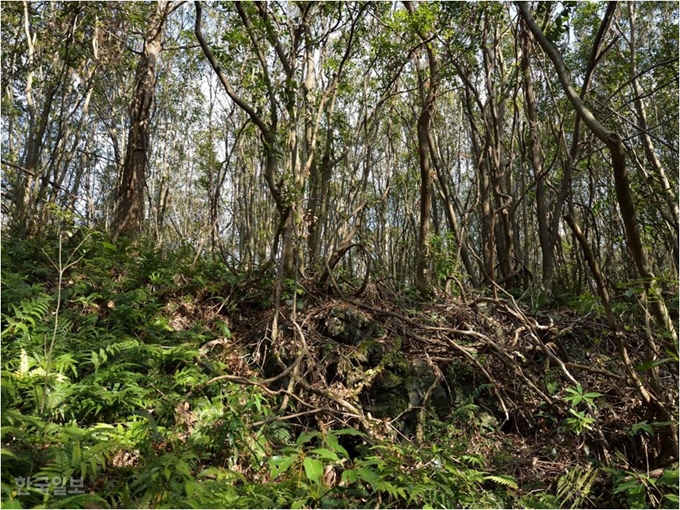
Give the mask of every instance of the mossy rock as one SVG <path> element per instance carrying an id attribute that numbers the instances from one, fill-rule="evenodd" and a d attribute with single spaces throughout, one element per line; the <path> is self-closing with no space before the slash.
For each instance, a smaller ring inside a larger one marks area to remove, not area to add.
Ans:
<path id="1" fill-rule="evenodd" d="M 450 364 L 445 374 L 446 381 L 450 389 L 452 406 L 455 408 L 471 403 L 477 405 L 481 409 L 486 409 L 482 425 L 497 426 L 499 420 L 502 420 L 503 413 L 499 407 L 497 400 L 490 383 L 483 375 L 477 372 L 474 368 L 462 361 L 458 361 Z"/>
<path id="2" fill-rule="evenodd" d="M 407 394 L 397 390 L 398 391 L 382 391 L 378 399 L 377 397 L 373 404 L 366 406 L 366 410 L 372 413 L 374 417 L 382 419 L 384 418 L 391 419 L 400 415 L 409 405 Z"/>
<path id="3" fill-rule="evenodd" d="M 379 333 L 380 329 L 375 321 L 363 312 L 352 307 L 338 306 L 331 309 L 328 314 L 319 325 L 319 330 L 325 335 L 340 343 L 348 345 L 356 345 L 366 339 L 373 338 Z"/>
<path id="4" fill-rule="evenodd" d="M 363 341 L 359 344 L 353 357 L 360 363 L 362 367 L 369 368 L 374 368 L 378 366 L 384 357 L 385 351 L 382 345 L 376 341 L 371 339 L 368 339 Z"/>
<path id="5" fill-rule="evenodd" d="M 405 432 L 409 432 L 413 428 L 415 417 L 415 409 L 411 412 L 404 414 L 409 407 L 416 408 L 422 405 L 430 387 L 435 383 L 436 377 L 432 369 L 425 361 L 417 359 L 409 362 L 398 352 L 388 361 L 384 365 L 380 374 L 375 380 L 366 394 L 366 409 L 373 413 L 377 418 L 396 418 L 401 415 L 397 426 Z M 426 407 L 443 417 L 449 413 L 451 406 L 447 393 L 442 384 L 437 384 L 430 392 Z"/>
<path id="6" fill-rule="evenodd" d="M 411 375 L 406 378 L 406 387 L 411 405 L 418 406 L 422 404 L 425 397 L 430 388 L 436 381 L 436 376 L 431 367 L 424 360 L 414 359 L 411 363 Z M 433 388 L 430 393 L 427 404 L 431 409 L 436 410 L 441 416 L 445 415 L 450 408 L 450 402 L 446 392 L 441 383 Z"/>
<path id="7" fill-rule="evenodd" d="M 379 394 L 383 390 L 393 390 L 404 386 L 404 379 L 391 371 L 385 369 L 376 380 L 374 383 L 373 388 L 377 389 Z"/>
<path id="8" fill-rule="evenodd" d="M 408 376 L 411 372 L 411 364 L 400 352 L 396 351 L 392 351 L 384 356 L 383 360 L 383 364 L 385 368 L 392 371 L 396 374 L 400 375 L 404 377 Z"/>
<path id="9" fill-rule="evenodd" d="M 321 358 L 327 361 L 337 361 L 339 356 L 338 352 L 338 348 L 339 344 L 334 341 L 329 341 L 320 347 L 319 351 Z"/>

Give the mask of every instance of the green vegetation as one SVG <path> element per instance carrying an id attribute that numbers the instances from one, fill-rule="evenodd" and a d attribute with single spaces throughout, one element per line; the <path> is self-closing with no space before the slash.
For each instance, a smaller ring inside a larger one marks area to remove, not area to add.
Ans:
<path id="1" fill-rule="evenodd" d="M 387 420 L 370 422 L 377 428 L 364 431 L 357 421 L 336 411 L 323 418 L 321 411 L 282 421 L 280 409 L 284 395 L 270 387 L 227 380 L 210 383 L 211 378 L 230 373 L 264 380 L 257 357 L 257 343 L 243 324 L 233 331 L 233 316 L 249 313 L 250 319 L 268 312 L 252 305 L 252 296 L 262 292 L 257 286 L 235 293 L 245 275 L 234 275 L 218 262 L 200 261 L 196 264 L 186 249 L 163 255 L 141 242 L 113 244 L 99 233 L 79 231 L 51 238 L 3 240 L 2 302 L 2 501 L 6 508 L 60 508 L 229 507 L 233 508 L 320 507 L 559 507 L 593 506 L 668 507 L 677 506 L 677 468 L 647 476 L 643 471 L 577 463 L 560 476 L 521 473 L 515 435 L 506 433 L 481 406 L 492 406 L 490 384 L 475 380 L 475 367 L 463 360 L 451 365 L 447 381 L 462 392 L 451 412 L 439 418 L 428 410 L 421 439 L 407 432 L 395 435 Z M 580 384 L 562 391 L 569 413 L 561 420 L 547 411 L 543 418 L 564 429 L 564 439 L 578 441 L 595 420 L 587 410 L 606 402 L 604 394 L 584 391 Z M 407 360 L 394 349 L 387 352 L 373 370 L 389 372 L 398 381 L 409 373 Z M 658 424 L 639 423 L 630 429 L 630 437 L 654 437 Z M 370 357 L 361 346 L 352 367 Z M 352 428 L 318 428 L 345 420 Z"/>

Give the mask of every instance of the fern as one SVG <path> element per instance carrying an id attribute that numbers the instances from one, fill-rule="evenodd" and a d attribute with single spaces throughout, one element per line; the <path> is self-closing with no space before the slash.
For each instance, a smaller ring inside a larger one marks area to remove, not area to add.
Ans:
<path id="1" fill-rule="evenodd" d="M 133 350 L 143 345 L 141 341 L 137 339 L 133 338 L 127 338 L 119 342 L 113 343 L 107 346 L 105 350 L 108 354 L 113 355 L 117 355 L 124 351 L 128 351 Z"/>
<path id="2" fill-rule="evenodd" d="M 475 404 L 470 402 L 462 405 L 453 412 L 452 417 L 454 420 L 458 420 L 466 422 L 474 418 L 475 414 L 479 409 L 479 406 Z"/>
<path id="3" fill-rule="evenodd" d="M 577 466 L 564 475 L 560 476 L 557 481 L 557 486 L 556 497 L 561 507 L 571 504 L 571 508 L 582 507 L 584 502 L 589 498 L 593 486 L 600 472 L 599 468 L 585 467 L 579 467 Z"/>
<path id="4" fill-rule="evenodd" d="M 9 304 L 13 314 L 3 314 L 3 321 L 7 323 L 7 327 L 3 330 L 2 339 L 9 335 L 16 335 L 21 331 L 30 335 L 47 316 L 53 304 L 53 298 L 42 292 L 35 297 L 22 301 L 17 305 Z"/>
<path id="5" fill-rule="evenodd" d="M 467 401 L 476 401 L 485 395 L 490 395 L 493 391 L 493 384 L 489 383 L 485 383 L 477 385 L 473 388 L 470 396 Z"/>
<path id="6" fill-rule="evenodd" d="M 460 461 L 474 467 L 480 467 L 480 468 L 484 466 L 484 459 L 481 455 L 475 454 L 465 454 L 460 457 Z"/>
<path id="7" fill-rule="evenodd" d="M 492 481 L 496 483 L 515 490 L 519 489 L 518 485 L 516 481 L 513 477 L 506 475 L 488 475 L 483 478 L 486 480 Z"/>
<path id="8" fill-rule="evenodd" d="M 66 451 L 62 449 L 54 450 L 53 449 L 51 462 L 45 466 L 38 472 L 37 477 L 47 476 L 51 480 L 55 478 L 66 479 L 70 478 L 73 474 L 74 470 L 71 465 L 71 460 Z"/>

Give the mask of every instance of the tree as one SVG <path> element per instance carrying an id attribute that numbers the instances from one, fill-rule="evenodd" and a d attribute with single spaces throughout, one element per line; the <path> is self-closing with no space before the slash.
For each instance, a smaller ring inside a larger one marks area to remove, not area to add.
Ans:
<path id="1" fill-rule="evenodd" d="M 423 67 L 418 56 L 415 57 L 420 97 L 420 112 L 417 123 L 418 153 L 420 169 L 420 215 L 416 253 L 416 262 L 415 285 L 420 294 L 424 297 L 430 297 L 433 291 L 430 275 L 431 254 L 430 249 L 430 239 L 433 180 L 433 171 L 430 164 L 430 147 L 432 119 L 438 92 L 439 78 L 439 64 L 435 48 L 432 42 L 433 37 L 429 29 L 422 26 L 424 20 L 416 18 L 416 10 L 412 1 L 403 2 L 414 21 L 415 30 L 423 45 L 427 56 L 428 67 L 427 72 Z M 420 13 L 424 12 L 421 6 Z"/>
<path id="2" fill-rule="evenodd" d="M 141 232 L 144 220 L 146 175 L 150 146 L 151 119 L 157 78 L 156 69 L 163 42 L 168 17 L 180 4 L 168 1 L 160 1 L 155 4 L 155 10 L 148 20 L 143 42 L 143 47 L 136 70 L 133 94 L 130 103 L 129 111 L 130 123 L 122 172 L 118 186 L 114 211 L 110 229 L 114 240 L 120 236 L 135 237 Z"/>

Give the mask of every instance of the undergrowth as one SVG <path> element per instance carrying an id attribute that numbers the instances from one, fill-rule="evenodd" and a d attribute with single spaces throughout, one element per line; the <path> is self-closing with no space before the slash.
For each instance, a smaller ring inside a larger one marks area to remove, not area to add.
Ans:
<path id="1" fill-rule="evenodd" d="M 239 298 L 231 296 L 234 286 L 248 277 L 231 273 L 222 263 L 202 259 L 194 265 L 194 253 L 181 249 L 164 256 L 145 243 L 115 245 L 94 231 L 37 240 L 2 239 L 2 499 L 4 508 L 172 508 L 433 507 L 569 507 L 602 504 L 601 492 L 607 490 L 609 506 L 677 506 L 677 470 L 655 478 L 622 469 L 584 467 L 557 478 L 557 483 L 524 487 L 503 470 L 509 465 L 478 455 L 472 436 L 496 445 L 493 435 L 480 435 L 474 413 L 462 409 L 447 422 L 428 421 L 423 442 L 370 439 L 354 428 L 318 431 L 307 423 L 274 421 L 281 399 L 254 385 L 245 386 L 232 382 L 205 384 L 212 378 L 230 371 L 227 356 L 207 355 L 203 346 L 216 339 L 232 339 L 227 314 L 239 312 Z"/>

